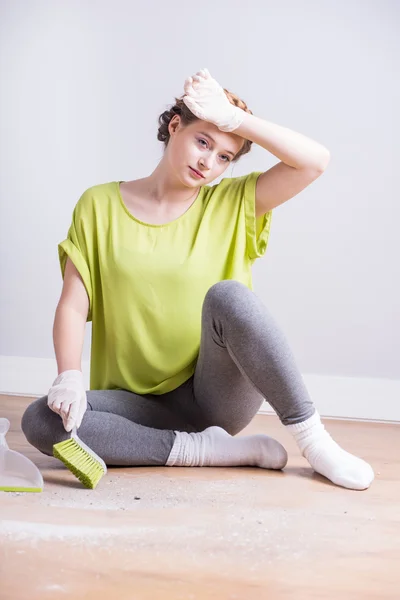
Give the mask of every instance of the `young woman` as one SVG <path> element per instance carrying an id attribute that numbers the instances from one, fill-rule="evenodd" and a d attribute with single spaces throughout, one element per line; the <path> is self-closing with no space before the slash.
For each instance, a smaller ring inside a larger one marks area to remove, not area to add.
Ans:
<path id="1" fill-rule="evenodd" d="M 367 489 L 375 476 L 369 464 L 341 449 L 326 431 L 306 389 L 288 344 L 269 311 L 252 290 L 251 266 L 266 252 L 272 209 L 293 197 L 316 179 L 328 165 L 329 153 L 325 147 L 299 134 L 254 116 L 241 99 L 220 86 L 205 68 L 184 82 L 185 95 L 159 117 L 158 139 L 165 144 L 164 155 L 153 173 L 141 179 L 101 184 L 87 189 L 76 204 L 67 239 L 58 246 L 64 283 L 54 322 L 54 344 L 59 374 L 46 396 L 31 403 L 22 417 L 22 428 L 29 442 L 45 454 L 52 455 L 53 444 L 68 438 L 73 427 L 79 427 L 79 437 L 109 465 L 221 466 L 249 465 L 269 469 L 283 469 L 287 462 L 287 452 L 279 442 L 266 435 L 233 437 L 249 424 L 266 398 L 314 470 L 338 485 L 353 489 Z M 242 177 L 222 179 L 219 184 L 209 185 L 251 148 L 254 141 L 282 161 L 265 172 L 252 172 Z M 86 321 L 92 320 L 91 374 L 90 389 L 86 393 L 81 368 L 81 355 Z"/>

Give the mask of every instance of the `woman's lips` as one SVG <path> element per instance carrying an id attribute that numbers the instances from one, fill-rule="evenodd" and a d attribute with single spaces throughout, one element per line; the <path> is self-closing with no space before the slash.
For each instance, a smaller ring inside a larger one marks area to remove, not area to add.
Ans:
<path id="1" fill-rule="evenodd" d="M 189 166 L 189 167 L 194 174 L 198 177 L 200 178 L 204 178 L 204 176 L 200 173 L 194 169 Z"/>

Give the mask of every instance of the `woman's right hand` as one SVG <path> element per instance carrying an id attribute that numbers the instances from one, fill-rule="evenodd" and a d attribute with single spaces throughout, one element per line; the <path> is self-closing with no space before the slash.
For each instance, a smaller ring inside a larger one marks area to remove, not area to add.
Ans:
<path id="1" fill-rule="evenodd" d="M 48 398 L 47 403 L 50 409 L 61 416 L 65 430 L 69 432 L 75 427 L 79 428 L 87 408 L 87 400 L 82 371 L 76 370 L 67 370 L 58 375 L 48 393 Z"/>

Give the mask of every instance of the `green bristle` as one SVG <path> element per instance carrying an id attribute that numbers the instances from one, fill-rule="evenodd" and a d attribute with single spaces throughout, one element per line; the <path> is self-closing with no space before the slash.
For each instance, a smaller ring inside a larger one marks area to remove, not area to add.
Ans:
<path id="1" fill-rule="evenodd" d="M 53 446 L 53 455 L 64 463 L 67 467 L 81 482 L 86 488 L 94 489 L 102 477 L 105 473 L 103 466 L 83 448 L 79 444 L 74 438 L 70 438 Z"/>

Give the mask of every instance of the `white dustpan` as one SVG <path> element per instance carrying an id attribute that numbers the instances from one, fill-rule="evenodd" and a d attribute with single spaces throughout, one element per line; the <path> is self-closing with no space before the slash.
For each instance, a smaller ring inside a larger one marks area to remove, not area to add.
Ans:
<path id="1" fill-rule="evenodd" d="M 5 438 L 10 426 L 10 421 L 6 418 L 0 418 L 0 491 L 35 492 L 41 492 L 43 489 L 43 479 L 39 470 L 31 460 L 16 451 L 10 450 Z"/>

